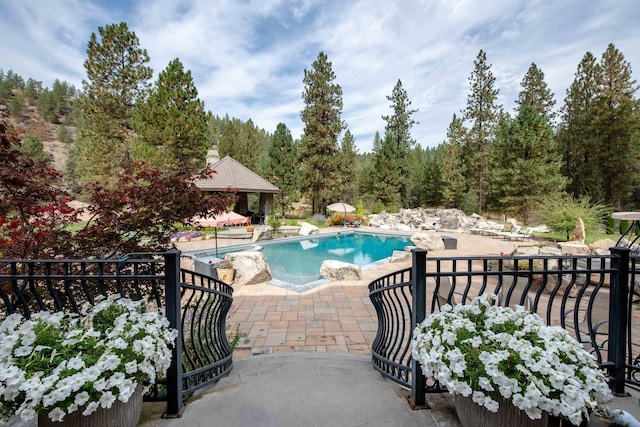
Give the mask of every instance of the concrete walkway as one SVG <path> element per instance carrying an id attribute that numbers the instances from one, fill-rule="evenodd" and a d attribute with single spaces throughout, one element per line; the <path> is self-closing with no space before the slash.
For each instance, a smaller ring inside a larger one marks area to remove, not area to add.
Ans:
<path id="1" fill-rule="evenodd" d="M 406 392 L 384 378 L 372 368 L 369 357 L 345 354 L 291 353 L 240 359 L 236 361 L 233 371 L 216 385 L 198 393 L 188 401 L 183 417 L 178 419 L 158 419 L 150 404 L 145 404 L 140 426 L 150 427 L 207 426 L 241 427 L 358 426 L 436 427 L 450 427 L 459 426 L 450 396 L 446 394 L 433 396 L 433 410 L 411 410 L 406 397 Z"/>

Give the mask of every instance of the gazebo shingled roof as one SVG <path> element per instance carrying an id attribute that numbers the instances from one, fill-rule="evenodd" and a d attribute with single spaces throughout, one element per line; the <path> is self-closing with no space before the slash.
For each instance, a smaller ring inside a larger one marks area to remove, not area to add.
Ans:
<path id="1" fill-rule="evenodd" d="M 240 193 L 277 193 L 281 190 L 229 156 L 227 156 L 216 162 L 211 164 L 211 168 L 217 172 L 211 178 L 203 180 L 197 180 L 196 184 L 202 191 L 224 191 L 228 189 L 232 189 Z"/>

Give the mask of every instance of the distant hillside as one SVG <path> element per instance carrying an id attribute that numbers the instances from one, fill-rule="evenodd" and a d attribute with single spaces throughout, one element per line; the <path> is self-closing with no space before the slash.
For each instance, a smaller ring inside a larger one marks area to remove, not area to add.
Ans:
<path id="1" fill-rule="evenodd" d="M 8 105 L 0 104 L 0 111 L 4 113 L 3 116 L 7 115 L 8 121 L 17 128 L 33 134 L 43 143 L 43 149 L 51 157 L 51 165 L 56 169 L 64 173 L 67 156 L 71 145 L 56 139 L 58 128 L 63 125 L 49 123 L 40 116 L 36 109 L 35 105 L 26 105 L 23 109 L 22 114 L 18 117 L 9 115 Z M 76 131 L 75 127 L 69 126 L 65 126 L 72 138 L 75 138 Z"/>

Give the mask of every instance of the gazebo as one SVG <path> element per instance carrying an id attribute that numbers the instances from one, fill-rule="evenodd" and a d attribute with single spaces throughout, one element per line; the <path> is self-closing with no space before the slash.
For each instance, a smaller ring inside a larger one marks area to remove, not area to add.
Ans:
<path id="1" fill-rule="evenodd" d="M 207 157 L 207 161 L 216 173 L 209 179 L 201 180 L 196 181 L 196 184 L 201 190 L 209 192 L 215 192 L 234 191 L 238 196 L 238 200 L 235 205 L 234 211 L 245 216 L 252 215 L 254 223 L 262 223 L 266 217 L 270 214 L 273 203 L 273 194 L 279 193 L 279 189 L 231 157 L 227 156 L 220 160 L 217 156 L 217 152 L 209 153 Z M 258 194 L 259 200 L 259 205 L 258 212 L 253 212 L 249 210 L 248 199 L 248 194 Z"/>

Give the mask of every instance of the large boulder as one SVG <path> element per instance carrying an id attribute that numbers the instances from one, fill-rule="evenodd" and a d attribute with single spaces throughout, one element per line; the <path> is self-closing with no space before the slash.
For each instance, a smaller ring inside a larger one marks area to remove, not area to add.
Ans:
<path id="1" fill-rule="evenodd" d="M 557 256 L 563 256 L 562 251 L 559 247 L 552 246 L 547 245 L 545 246 L 540 247 L 539 251 L 540 255 Z"/>
<path id="2" fill-rule="evenodd" d="M 323 277 L 328 280 L 360 280 L 362 272 L 360 266 L 335 260 L 324 260 L 319 271 Z"/>
<path id="3" fill-rule="evenodd" d="M 571 242 L 559 242 L 558 244 L 563 254 L 572 255 L 590 255 L 590 249 L 588 245 L 582 243 L 570 241 Z"/>
<path id="4" fill-rule="evenodd" d="M 422 231 L 413 234 L 410 239 L 413 244 L 418 247 L 427 250 L 444 250 L 445 246 L 444 242 L 440 236 L 435 233 L 431 232 L 426 232 Z"/>
<path id="5" fill-rule="evenodd" d="M 535 245 L 523 245 L 515 248 L 511 255 L 518 256 L 529 256 L 533 257 L 537 255 L 546 256 L 562 256 L 563 254 L 561 250 L 552 246 L 544 246 L 540 247 Z M 555 259 L 551 259 L 547 261 L 547 267 L 552 270 L 558 269 L 558 261 Z M 543 268 L 543 263 L 541 259 L 534 261 L 534 266 L 537 270 Z M 505 263 L 506 268 L 513 268 L 512 263 Z"/>
<path id="6" fill-rule="evenodd" d="M 574 230 L 572 241 L 577 242 L 584 244 L 585 242 L 585 238 L 586 234 L 584 222 L 583 222 L 582 218 L 578 218 L 576 224 L 576 226 Z"/>
<path id="7" fill-rule="evenodd" d="M 441 210 L 438 210 L 436 214 L 439 219 L 439 224 L 441 229 L 457 231 L 463 229 L 469 221 L 466 217 L 463 212 L 457 209 L 445 209 Z"/>
<path id="8" fill-rule="evenodd" d="M 528 256 L 539 255 L 540 253 L 540 248 L 537 246 L 526 246 L 522 245 L 524 246 L 519 246 L 515 248 L 512 254 L 516 256 Z"/>
<path id="9" fill-rule="evenodd" d="M 411 253 L 407 251 L 394 250 L 390 259 L 390 263 L 409 261 L 411 260 Z"/>
<path id="10" fill-rule="evenodd" d="M 259 251 L 243 251 L 226 254 L 225 259 L 231 260 L 236 271 L 235 273 L 234 286 L 255 284 L 264 282 L 272 278 L 267 261 L 263 253 Z"/>
<path id="11" fill-rule="evenodd" d="M 254 229 L 252 239 L 253 242 L 267 240 L 272 240 L 273 238 L 273 230 L 271 226 L 259 226 Z"/>
<path id="12" fill-rule="evenodd" d="M 277 231 L 278 233 L 283 235 L 284 236 L 293 236 L 298 234 L 300 229 L 300 226 L 294 226 L 284 225 L 279 227 L 278 227 Z"/>
<path id="13" fill-rule="evenodd" d="M 299 234 L 302 236 L 306 236 L 314 234 L 319 234 L 319 228 L 316 226 L 306 222 L 301 222 L 300 227 Z"/>
<path id="14" fill-rule="evenodd" d="M 396 226 L 396 230 L 405 232 L 407 231 L 411 231 L 413 228 L 409 225 L 402 223 L 397 223 Z"/>
<path id="15" fill-rule="evenodd" d="M 616 246 L 616 242 L 611 239 L 605 238 L 606 239 L 601 239 L 589 245 L 591 249 L 597 250 L 596 249 L 604 250 L 609 253 L 609 249 L 614 247 Z"/>

